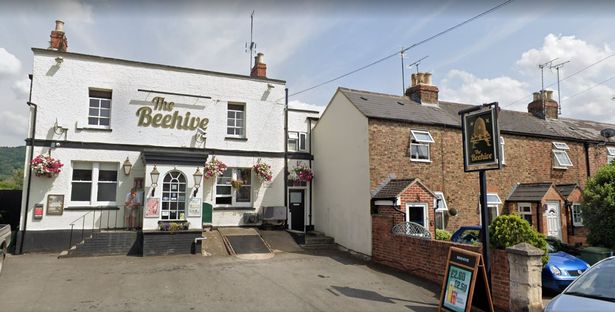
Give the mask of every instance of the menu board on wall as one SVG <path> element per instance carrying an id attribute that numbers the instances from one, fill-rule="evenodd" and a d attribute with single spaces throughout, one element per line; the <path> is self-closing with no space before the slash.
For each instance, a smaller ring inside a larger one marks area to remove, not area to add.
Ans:
<path id="1" fill-rule="evenodd" d="M 442 289 L 440 301 L 440 311 L 461 312 L 470 311 L 473 305 L 484 311 L 494 311 L 492 300 L 484 264 L 483 259 L 481 254 L 454 247 L 450 247 L 449 254 Z"/>

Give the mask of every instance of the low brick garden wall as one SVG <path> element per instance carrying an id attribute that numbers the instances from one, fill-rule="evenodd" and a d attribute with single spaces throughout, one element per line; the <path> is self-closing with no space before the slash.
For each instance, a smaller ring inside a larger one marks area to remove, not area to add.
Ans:
<path id="1" fill-rule="evenodd" d="M 430 240 L 404 236 L 393 235 L 391 229 L 400 218 L 396 214 L 388 210 L 383 214 L 372 215 L 372 261 L 383 264 L 423 278 L 441 285 L 444 277 L 449 249 L 452 246 L 475 252 L 482 253 L 482 247 L 454 243 L 446 241 Z M 507 253 L 503 250 L 492 250 L 491 257 L 492 290 L 494 305 L 497 309 L 509 311 L 509 267 Z"/>

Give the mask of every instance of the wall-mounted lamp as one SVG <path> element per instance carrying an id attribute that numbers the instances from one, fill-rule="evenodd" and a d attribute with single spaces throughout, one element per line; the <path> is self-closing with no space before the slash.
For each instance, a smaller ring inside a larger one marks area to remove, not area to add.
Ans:
<path id="1" fill-rule="evenodd" d="M 205 142 L 206 138 L 206 134 L 205 130 L 201 129 L 202 128 L 197 128 L 197 130 L 195 136 L 195 141 L 201 143 Z"/>
<path id="2" fill-rule="evenodd" d="M 197 169 L 195 173 L 193 174 L 194 180 L 194 185 L 195 189 L 193 193 L 193 197 L 196 197 L 196 195 L 200 186 L 202 179 L 203 175 L 200 171 L 199 167 L 197 167 Z"/>
<path id="3" fill-rule="evenodd" d="M 133 166 L 131 162 L 130 162 L 128 157 L 127 157 L 123 164 L 123 169 L 124 173 L 126 176 L 130 175 L 132 167 Z"/>
<path id="4" fill-rule="evenodd" d="M 56 64 L 58 66 L 60 66 L 63 62 L 64 60 L 62 56 L 59 56 L 55 58 Z"/>
<path id="5" fill-rule="evenodd" d="M 68 130 L 69 129 L 58 124 L 57 118 L 54 124 L 54 133 L 58 135 L 61 135 L 67 132 Z"/>
<path id="6" fill-rule="evenodd" d="M 160 173 L 159 172 L 157 169 L 156 165 L 154 165 L 154 167 L 151 173 L 150 174 L 151 179 L 152 191 L 151 196 L 153 197 L 155 192 L 155 188 L 156 188 Z"/>

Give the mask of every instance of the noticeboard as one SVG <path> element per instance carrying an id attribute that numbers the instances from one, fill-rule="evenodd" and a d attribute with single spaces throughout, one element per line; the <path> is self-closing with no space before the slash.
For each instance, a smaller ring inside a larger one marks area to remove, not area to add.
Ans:
<path id="1" fill-rule="evenodd" d="M 481 170 L 501 169 L 500 144 L 500 137 L 497 119 L 497 108 L 493 107 L 489 109 L 462 115 L 462 132 L 463 140 L 464 170 L 467 172 Z"/>
<path id="2" fill-rule="evenodd" d="M 454 247 L 450 247 L 449 254 L 442 289 L 439 308 L 440 311 L 461 312 L 470 311 L 472 306 L 479 308 L 484 311 L 494 311 L 492 300 L 484 264 L 483 259 L 481 254 Z"/>

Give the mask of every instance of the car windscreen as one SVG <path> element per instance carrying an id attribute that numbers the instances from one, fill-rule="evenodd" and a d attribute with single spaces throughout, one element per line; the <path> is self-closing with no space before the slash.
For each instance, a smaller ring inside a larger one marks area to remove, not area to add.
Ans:
<path id="1" fill-rule="evenodd" d="M 565 292 L 566 294 L 609 301 L 615 301 L 615 259 L 611 259 L 597 264 L 576 280 Z"/>

